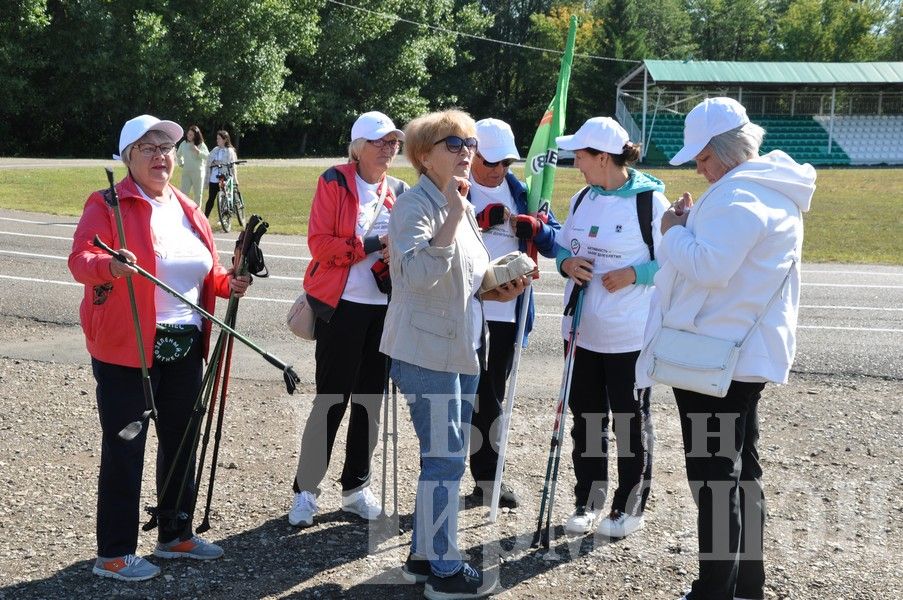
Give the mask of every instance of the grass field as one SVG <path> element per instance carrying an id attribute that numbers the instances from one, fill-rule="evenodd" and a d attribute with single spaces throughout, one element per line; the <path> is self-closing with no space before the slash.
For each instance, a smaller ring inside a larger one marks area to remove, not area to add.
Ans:
<path id="1" fill-rule="evenodd" d="M 811 262 L 839 262 L 901 265 L 903 260 L 903 169 L 824 169 L 820 170 L 812 209 L 806 216 L 804 259 Z M 89 193 L 105 185 L 105 178 L 101 168 L 30 169 L 0 169 L 0 208 L 73 216 L 78 216 Z M 311 200 L 321 168 L 311 167 L 273 167 L 248 165 L 240 171 L 241 187 L 248 210 L 261 215 L 271 224 L 270 232 L 292 234 L 305 233 Z M 651 169 L 650 172 L 667 183 L 667 196 L 674 198 L 683 191 L 690 191 L 696 198 L 708 185 L 691 168 L 683 169 Z M 555 213 L 563 217 L 569 197 L 584 184 L 581 174 L 573 168 L 561 168 L 557 174 L 553 206 Z M 397 168 L 390 173 L 409 182 L 416 181 L 415 172 L 409 168 Z M 124 168 L 119 168 L 116 177 L 124 176 Z M 517 166 L 514 171 L 520 176 L 523 171 Z"/>

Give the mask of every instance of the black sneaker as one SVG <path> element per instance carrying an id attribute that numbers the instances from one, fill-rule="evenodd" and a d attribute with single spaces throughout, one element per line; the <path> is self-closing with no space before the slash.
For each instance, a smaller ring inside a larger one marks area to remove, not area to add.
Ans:
<path id="1" fill-rule="evenodd" d="M 428 560 L 424 558 L 416 557 L 412 554 L 409 554 L 404 564 L 401 568 L 403 578 L 410 583 L 425 583 L 431 574 L 430 564 Z"/>
<path id="2" fill-rule="evenodd" d="M 506 484 L 502 482 L 500 492 L 499 507 L 516 508 L 519 506 L 520 500 L 516 493 Z M 473 491 L 468 498 L 475 504 L 484 505 L 488 505 L 491 498 L 491 486 L 485 493 L 482 486 L 476 485 Z M 484 502 L 484 494 L 486 498 Z"/>
<path id="3" fill-rule="evenodd" d="M 425 586 L 424 597 L 430 600 L 462 600 L 482 598 L 492 594 L 498 582 L 496 574 L 487 575 L 465 562 L 462 568 L 456 573 L 449 577 L 439 577 L 434 574 L 430 575 Z"/>

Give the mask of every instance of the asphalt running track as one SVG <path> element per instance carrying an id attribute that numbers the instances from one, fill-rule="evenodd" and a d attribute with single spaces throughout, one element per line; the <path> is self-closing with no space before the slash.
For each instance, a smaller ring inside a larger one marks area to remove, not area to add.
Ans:
<path id="1" fill-rule="evenodd" d="M 903 380 L 903 267 L 837 264 L 804 264 L 798 352 L 794 371 L 827 374 L 855 374 Z M 0 338 L 0 356 L 82 364 L 89 362 L 78 323 L 78 307 L 83 289 L 71 279 L 66 263 L 76 219 L 0 209 L 0 319 L 11 324 L 39 323 L 52 329 L 52 334 L 34 335 L 23 340 Z M 310 257 L 304 236 L 265 235 L 262 246 L 271 275 L 269 279 L 257 279 L 239 308 L 238 329 L 297 369 L 306 383 L 312 383 L 313 345 L 293 337 L 284 327 L 284 316 L 300 289 L 300 279 Z M 560 320 L 563 280 L 554 271 L 554 262 L 547 259 L 540 259 L 541 277 L 535 284 L 538 320 L 521 365 L 521 379 L 528 388 L 547 382 L 557 390 L 561 361 Z M 281 374 L 239 344 L 234 375 L 247 378 L 281 379 Z M 221 261 L 230 257 L 237 231 L 230 234 L 214 233 Z M 218 303 L 219 312 L 224 311 L 226 302 Z M 131 327 L 130 321 L 121 325 Z"/>

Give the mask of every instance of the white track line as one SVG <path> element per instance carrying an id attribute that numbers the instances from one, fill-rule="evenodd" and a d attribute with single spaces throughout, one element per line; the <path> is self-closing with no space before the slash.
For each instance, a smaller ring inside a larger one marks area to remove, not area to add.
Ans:
<path id="1" fill-rule="evenodd" d="M 41 258 L 45 258 L 55 260 L 68 260 L 68 258 L 63 256 L 41 254 L 24 252 L 4 250 L 0 250 L 0 254 L 7 254 L 11 255 L 32 257 Z"/>
<path id="2" fill-rule="evenodd" d="M 825 330 L 832 330 L 876 332 L 903 333 L 903 329 L 885 328 L 868 328 L 833 326 L 803 325 L 798 325 L 798 329 Z M 68 286 L 80 287 L 83 285 L 76 282 L 44 279 L 5 275 L 0 274 L 0 279 L 4 279 L 40 283 L 47 283 Z M 294 303 L 293 299 L 264 298 L 266 297 L 247 296 L 246 300 L 287 304 Z M 556 313 L 537 313 L 536 317 L 553 318 L 561 318 L 561 315 Z"/>
<path id="3" fill-rule="evenodd" d="M 4 217 L 0 217 L 0 220 L 7 221 L 23 223 L 42 225 L 50 226 L 67 227 L 75 228 L 77 225 L 77 223 L 56 223 L 44 221 L 36 221 L 23 219 L 19 219 Z"/>

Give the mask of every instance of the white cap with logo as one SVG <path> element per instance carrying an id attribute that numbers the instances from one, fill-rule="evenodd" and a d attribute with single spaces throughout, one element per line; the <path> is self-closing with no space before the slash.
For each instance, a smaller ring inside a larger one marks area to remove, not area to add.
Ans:
<path id="1" fill-rule="evenodd" d="M 124 151 L 126 147 L 140 139 L 149 131 L 153 130 L 160 131 L 168 135 L 173 144 L 183 137 L 183 128 L 175 122 L 166 120 L 162 120 L 150 115 L 145 114 L 134 118 L 126 122 L 121 131 L 119 141 L 119 155 L 113 155 L 114 160 L 120 160 L 120 156 Z"/>
<path id="2" fill-rule="evenodd" d="M 586 148 L 590 148 L 612 154 L 622 154 L 624 145 L 629 141 L 628 133 L 616 120 L 609 117 L 594 117 L 586 121 L 573 135 L 556 137 L 556 142 L 561 149 L 570 150 L 580 150 Z"/>
<path id="3" fill-rule="evenodd" d="M 514 159 L 518 160 L 521 158 L 516 147 L 514 135 L 510 126 L 502 120 L 491 118 L 485 118 L 476 122 L 476 135 L 478 142 L 478 153 L 489 162 L 497 162 L 507 159 Z"/>
<path id="4" fill-rule="evenodd" d="M 669 162 L 676 166 L 691 160 L 701 152 L 713 137 L 744 125 L 750 122 L 744 107 L 734 99 L 726 97 L 708 98 L 696 106 L 686 115 L 684 130 L 684 145 Z"/>
<path id="5" fill-rule="evenodd" d="M 358 117 L 353 126 L 351 132 L 351 141 L 362 138 L 369 140 L 377 140 L 393 132 L 397 134 L 399 140 L 404 140 L 404 132 L 396 128 L 394 123 L 389 117 L 382 113 L 377 111 L 371 111 L 362 114 Z"/>

